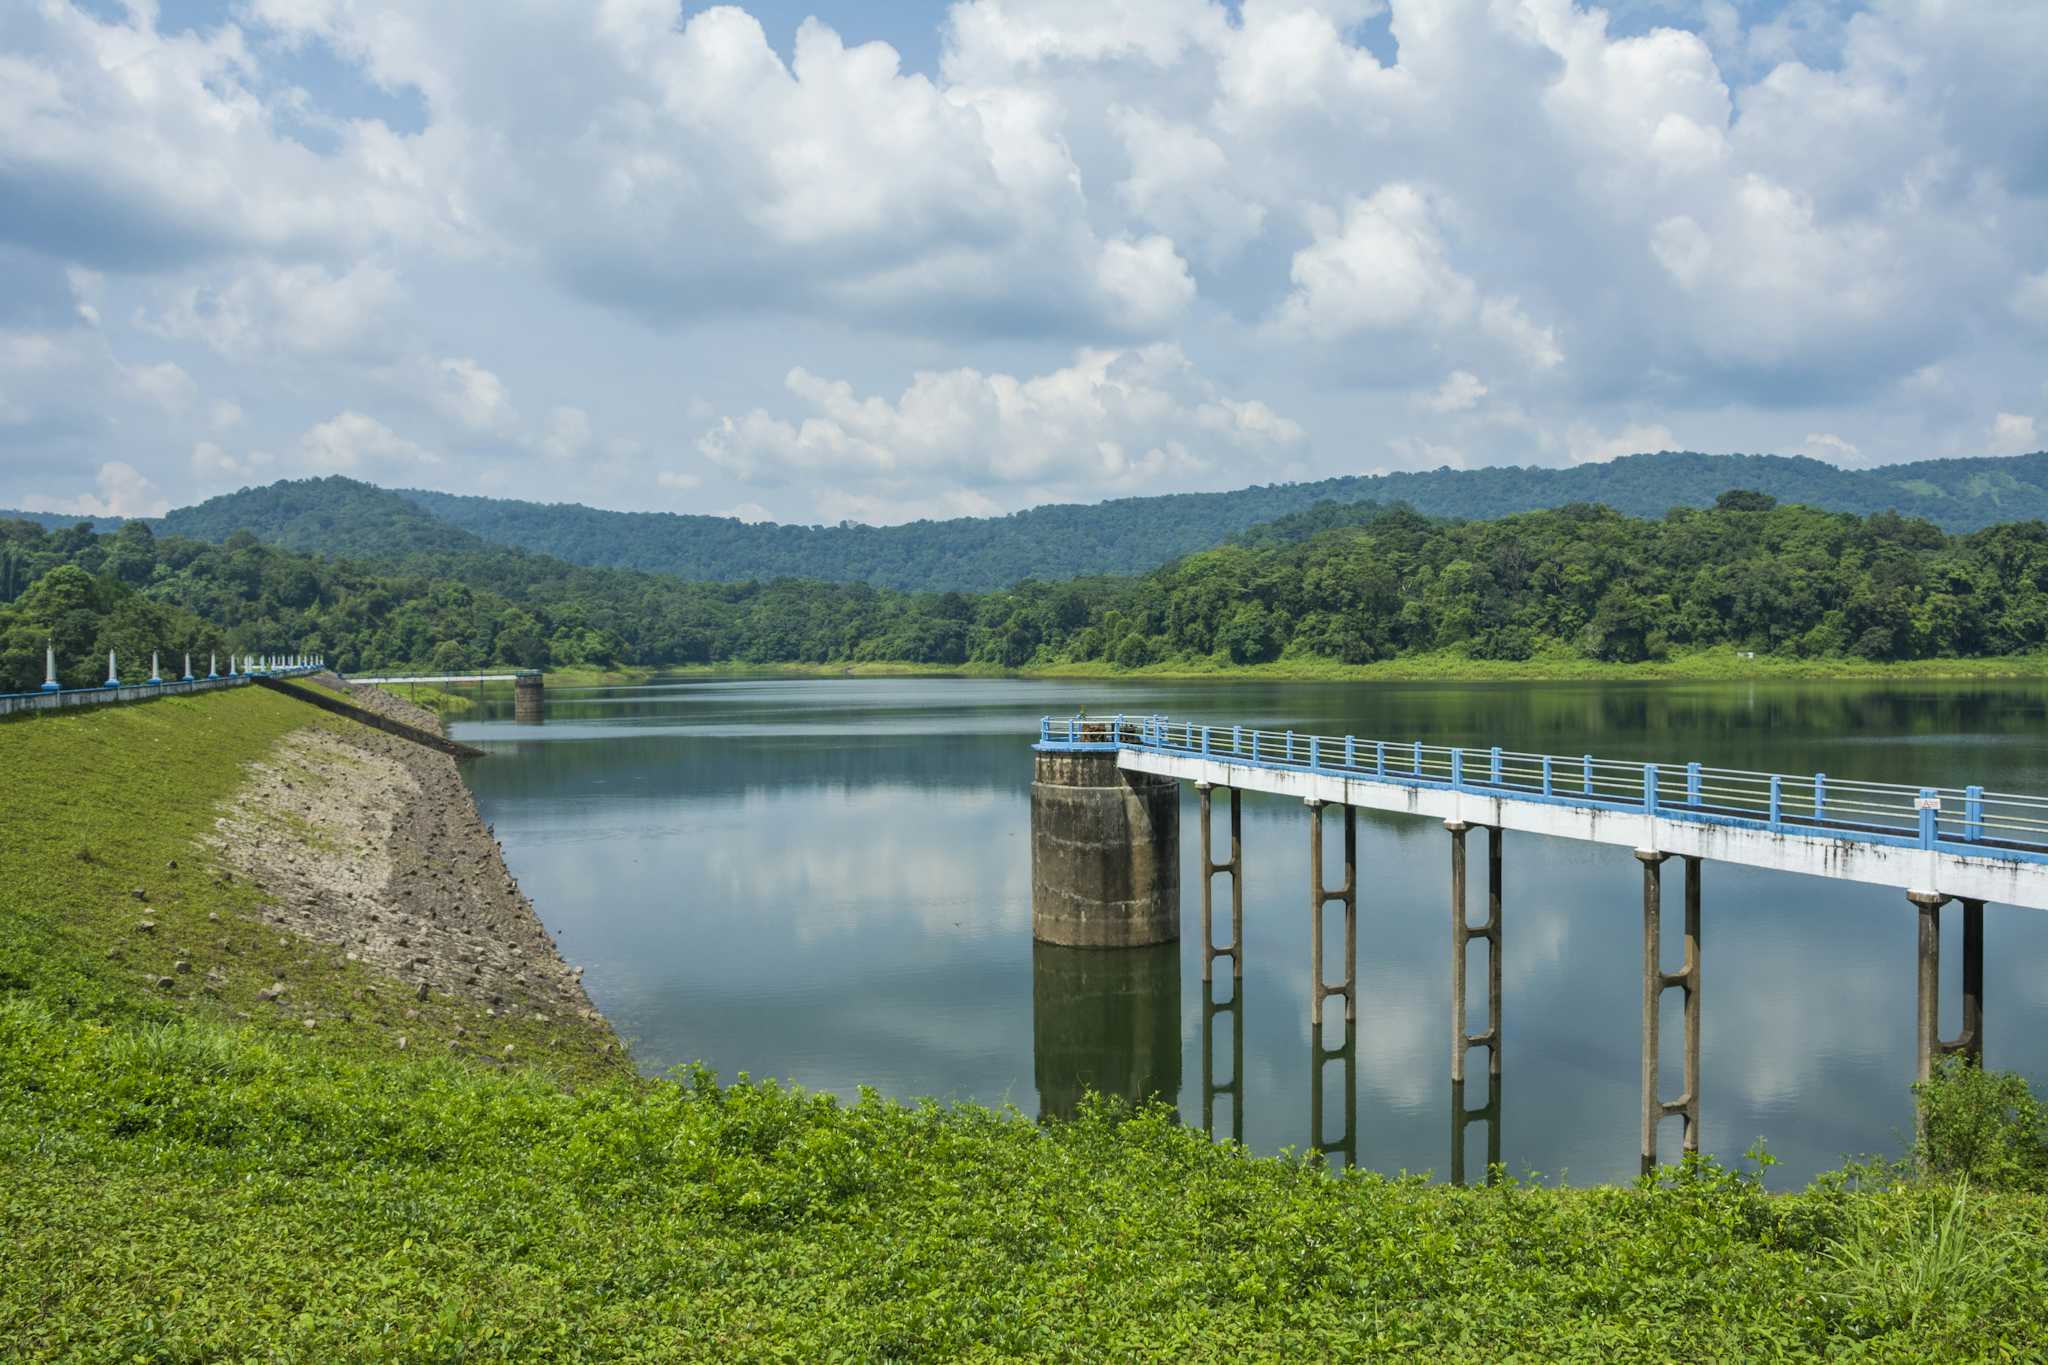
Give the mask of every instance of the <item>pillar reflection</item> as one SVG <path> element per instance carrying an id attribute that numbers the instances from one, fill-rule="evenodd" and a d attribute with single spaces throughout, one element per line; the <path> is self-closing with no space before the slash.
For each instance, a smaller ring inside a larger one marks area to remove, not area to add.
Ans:
<path id="1" fill-rule="evenodd" d="M 1501 1076 L 1496 1070 L 1484 1081 L 1487 1102 L 1480 1108 L 1468 1108 L 1465 1079 L 1453 1080 L 1451 1087 L 1451 1110 L 1452 1118 L 1450 1180 L 1453 1185 L 1466 1185 L 1467 1130 L 1473 1122 L 1485 1123 L 1486 1170 L 1485 1183 L 1494 1184 L 1501 1161 Z"/>
<path id="2" fill-rule="evenodd" d="M 1178 942 L 1116 949 L 1078 948 L 1038 942 L 1033 943 L 1034 1071 L 1042 1118 L 1070 1119 L 1089 1090 L 1136 1105 L 1156 1097 L 1177 1105 L 1182 1079 L 1181 990 Z"/>
<path id="3" fill-rule="evenodd" d="M 1349 1019 L 1342 1024 L 1341 1045 L 1332 1049 L 1326 1039 L 1338 1029 L 1319 1020 L 1311 1028 L 1311 1106 L 1310 1149 L 1323 1155 L 1333 1168 L 1339 1164 L 1334 1158 L 1341 1157 L 1344 1167 L 1358 1166 L 1356 1085 L 1357 1067 L 1357 1022 Z M 1341 1095 L 1342 1131 L 1334 1137 L 1326 1132 L 1325 1111 L 1326 1069 L 1333 1064 L 1341 1065 Z"/>
<path id="4" fill-rule="evenodd" d="M 1214 1138 L 1216 1134 L 1214 1111 L 1216 1098 L 1220 1095 L 1228 1098 L 1230 1121 L 1230 1140 L 1243 1143 L 1244 1124 L 1243 1097 L 1244 1019 L 1242 1008 L 1243 980 L 1220 982 L 1205 980 L 1201 1053 L 1202 1077 L 1202 1127 Z M 1227 1015 L 1229 1020 L 1231 1061 L 1228 1081 L 1218 1082 L 1215 1078 L 1215 1039 L 1218 1015 Z M 1227 999 L 1218 1000 L 1218 991 L 1228 991 Z"/>

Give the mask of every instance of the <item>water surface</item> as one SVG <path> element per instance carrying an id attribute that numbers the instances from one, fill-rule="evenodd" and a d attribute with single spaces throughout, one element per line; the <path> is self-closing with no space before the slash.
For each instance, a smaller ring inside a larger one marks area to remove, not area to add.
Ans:
<path id="1" fill-rule="evenodd" d="M 722 1074 L 789 1079 L 812 1089 L 1011 1104 L 1030 1114 L 1069 1112 L 1083 1088 L 1170 1098 L 1183 1118 L 1267 1152 L 1318 1144 L 1378 1170 L 1450 1172 L 1448 837 L 1438 822 L 1360 812 L 1359 1021 L 1312 1033 L 1309 1003 L 1306 814 L 1298 801 L 1245 797 L 1246 935 L 1243 995 L 1201 982 L 1197 818 L 1192 789 L 1183 790 L 1183 942 L 1158 950 L 1106 954 L 1035 947 L 1030 937 L 1029 750 L 1041 714 L 1154 712 L 1214 723 L 1710 765 L 2048 793 L 2048 690 L 2037 684 L 1307 684 L 848 678 L 741 680 L 549 691 L 545 726 L 514 725 L 508 696 L 492 696 L 453 732 L 490 751 L 467 775 L 515 874 L 647 1071 L 699 1059 Z M 1761 1135 L 1782 1163 L 1772 1183 L 1792 1185 L 1854 1153 L 1900 1150 L 1911 1125 L 1916 918 L 1901 891 L 1707 863 L 1704 874 L 1703 1147 L 1733 1159 Z M 1504 1064 L 1499 1127 L 1468 1126 L 1469 1170 L 1482 1169 L 1490 1136 L 1510 1169 L 1580 1182 L 1631 1179 L 1637 1160 L 1641 924 L 1639 867 L 1627 850 L 1514 834 L 1505 843 Z M 2048 1076 L 2048 914 L 1988 908 L 1985 1023 L 1989 1064 Z M 1945 925 L 1944 1033 L 1957 1031 L 1958 916 Z M 1666 996 L 1666 1093 L 1678 1092 L 1678 991 Z M 1483 917 L 1484 837 L 1473 835 L 1474 919 Z M 1675 958 L 1679 873 L 1667 879 L 1666 935 Z"/>

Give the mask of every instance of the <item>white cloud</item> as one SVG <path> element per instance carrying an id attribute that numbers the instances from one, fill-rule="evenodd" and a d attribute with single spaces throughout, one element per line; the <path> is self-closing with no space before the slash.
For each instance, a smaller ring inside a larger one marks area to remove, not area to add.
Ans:
<path id="1" fill-rule="evenodd" d="M 1630 423 L 1611 434 L 1604 434 L 1590 424 L 1574 423 L 1568 428 L 1565 439 L 1570 460 L 1574 464 L 1607 462 L 1623 455 L 1676 449 L 1676 442 L 1670 429 L 1660 424 Z"/>
<path id="2" fill-rule="evenodd" d="M 580 456 L 590 444 L 592 437 L 589 415 L 581 409 L 569 406 L 558 406 L 551 410 L 545 431 L 540 439 L 540 448 L 547 457 L 559 460 L 571 460 Z"/>
<path id="3" fill-rule="evenodd" d="M 1115 302 L 1117 320 L 1133 331 L 1155 332 L 1174 322 L 1194 298 L 1196 286 L 1170 239 L 1156 234 L 1135 242 L 1121 239 L 1105 243 L 1096 272 L 1102 291 Z"/>
<path id="4" fill-rule="evenodd" d="M 441 411 L 471 431 L 492 432 L 508 429 L 516 420 L 508 389 L 499 376 L 470 357 L 451 357 L 440 360 L 436 367 L 438 382 L 433 391 L 434 402 Z"/>
<path id="5" fill-rule="evenodd" d="M 1175 239 L 1194 243 L 1202 256 L 1213 264 L 1235 256 L 1262 231 L 1267 209 L 1236 190 L 1227 157 L 1220 145 L 1192 125 L 1174 123 L 1150 111 L 1116 108 L 1109 118 L 1130 162 L 1130 174 L 1117 185 L 1118 200 L 1136 218 L 1154 226 Z"/>
<path id="6" fill-rule="evenodd" d="M 1798 448 L 1799 452 L 1814 458 L 1840 463 L 1855 462 L 1860 452 L 1855 444 L 1833 433 L 1808 433 Z"/>
<path id="7" fill-rule="evenodd" d="M 2043 445 L 2034 416 L 2000 412 L 1995 417 L 1988 431 L 1987 444 L 1991 453 L 2002 455 L 2029 453 L 2042 449 Z"/>
<path id="8" fill-rule="evenodd" d="M 703 481 L 701 476 L 687 472 L 668 470 L 661 470 L 656 473 L 656 484 L 662 489 L 674 492 L 690 492 L 700 487 Z"/>
<path id="9" fill-rule="evenodd" d="M 739 503 L 714 515 L 734 518 L 744 523 L 755 524 L 771 520 L 771 513 L 759 503 L 749 501 Z"/>
<path id="10" fill-rule="evenodd" d="M 1069 367 L 1029 378 L 965 369 L 919 372 L 899 398 L 859 397 L 845 381 L 828 381 L 799 368 L 788 375 L 787 389 L 810 411 L 795 421 L 760 410 L 725 419 L 701 437 L 698 448 L 714 466 L 742 479 L 772 483 L 799 479 L 836 481 L 827 494 L 835 507 L 854 506 L 860 498 L 895 499 L 900 515 L 909 488 L 917 498 L 994 509 L 993 488 L 1010 504 L 1036 496 L 1076 497 L 1150 486 L 1155 479 L 1197 477 L 1223 466 L 1244 479 L 1306 439 L 1301 426 L 1262 403 L 1218 394 L 1175 345 L 1157 344 L 1135 350 L 1083 350 Z"/>
<path id="11" fill-rule="evenodd" d="M 223 283 L 189 283 L 167 290 L 157 311 L 138 311 L 137 325 L 161 337 L 198 341 L 229 357 L 254 357 L 278 350 L 314 356 L 351 351 L 373 337 L 401 297 L 397 275 L 384 265 L 366 261 L 336 275 L 320 264 L 279 265 L 260 261 L 242 267 Z"/>
<path id="12" fill-rule="evenodd" d="M 1398 437 L 1390 440 L 1387 444 L 1402 468 L 1429 470 L 1445 467 L 1456 468 L 1467 468 L 1465 456 L 1459 448 L 1446 444 L 1434 443 L 1417 437 Z"/>
<path id="13" fill-rule="evenodd" d="M 223 399 L 214 401 L 209 410 L 210 425 L 217 431 L 228 431 L 241 424 L 244 419 L 244 413 L 240 405 L 232 400 Z"/>
<path id="14" fill-rule="evenodd" d="M 123 461 L 102 463 L 96 476 L 97 494 L 82 494 L 65 500 L 31 496 L 22 501 L 23 510 L 77 515 L 83 517 L 159 517 L 169 510 L 170 503 L 141 471 Z"/>
<path id="15" fill-rule="evenodd" d="M 1419 326 L 1446 327 L 1463 322 L 1474 310 L 1478 293 L 1471 280 L 1452 267 L 1425 195 L 1412 184 L 1393 184 L 1349 204 L 1341 220 L 1325 212 L 1317 215 L 1314 243 L 1296 252 L 1290 273 L 1295 288 L 1281 308 L 1282 322 L 1319 340 L 1330 341 L 1368 330 L 1381 331 Z"/>
<path id="16" fill-rule="evenodd" d="M 1471 410 L 1488 392 L 1488 388 L 1477 376 L 1468 371 L 1458 370 L 1452 372 L 1436 390 L 1415 395 L 1414 402 L 1417 407 L 1429 412 L 1447 414 Z"/>
<path id="17" fill-rule="evenodd" d="M 406 466 L 438 464 L 441 457 L 412 441 L 402 437 L 374 418 L 349 409 L 303 433 L 298 443 L 300 461 L 312 468 L 336 471 L 354 471 L 365 465 Z"/>
<path id="18" fill-rule="evenodd" d="M 149 402 L 170 413 L 180 413 L 190 406 L 196 396 L 196 386 L 184 369 L 171 361 L 126 367 L 126 376 L 137 393 Z"/>
<path id="19" fill-rule="evenodd" d="M 274 457 L 264 452 L 250 452 L 239 458 L 229 454 L 222 446 L 210 441 L 201 441 L 194 444 L 190 461 L 193 472 L 204 484 L 213 485 L 229 482 L 254 482 L 266 477 L 274 463 Z"/>

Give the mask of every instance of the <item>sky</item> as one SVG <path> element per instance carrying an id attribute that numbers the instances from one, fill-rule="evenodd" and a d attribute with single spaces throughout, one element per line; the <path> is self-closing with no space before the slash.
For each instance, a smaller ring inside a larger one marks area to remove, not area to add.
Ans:
<path id="1" fill-rule="evenodd" d="M 0 7 L 0 506 L 93 515 L 149 515 L 247 485 L 335 472 L 391 486 L 798 522 L 990 515 L 1038 504 L 1409 469 L 1582 463 L 1652 449 L 1802 453 L 1855 468 L 1944 455 L 2014 455 L 2048 446 L 2048 5 L 2036 0 L 1639 0 L 976 0 L 867 4 L 763 0 L 747 8 L 642 0 L 159 0 L 17 0 Z"/>

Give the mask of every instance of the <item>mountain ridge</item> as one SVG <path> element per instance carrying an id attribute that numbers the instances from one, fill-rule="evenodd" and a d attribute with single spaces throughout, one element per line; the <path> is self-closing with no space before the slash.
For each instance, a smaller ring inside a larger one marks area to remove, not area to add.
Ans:
<path id="1" fill-rule="evenodd" d="M 1427 516 L 1482 520 L 1587 501 L 1633 516 L 1660 516 L 1675 507 L 1708 507 L 1720 493 L 1738 486 L 1832 511 L 1920 516 L 1951 532 L 1968 532 L 2001 522 L 2048 518 L 2048 454 L 1940 459 L 1851 471 L 1810 457 L 1665 451 L 1570 467 L 1507 466 L 1347 476 L 1213 492 L 1137 496 L 1090 504 L 1047 504 L 998 517 L 916 521 L 892 526 L 753 523 L 702 514 L 624 511 L 408 489 L 387 489 L 336 475 L 247 488 L 147 520 L 166 533 L 219 542 L 240 529 L 283 547 L 362 559 L 386 559 L 421 553 L 469 553 L 486 544 L 521 549 L 588 567 L 635 569 L 709 581 L 811 578 L 914 590 L 986 590 L 1025 580 L 1142 572 L 1323 504 L 1404 504 Z M 56 527 L 94 519 L 0 512 Z"/>

